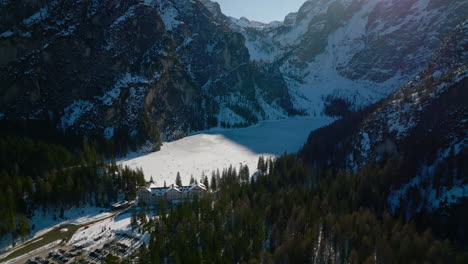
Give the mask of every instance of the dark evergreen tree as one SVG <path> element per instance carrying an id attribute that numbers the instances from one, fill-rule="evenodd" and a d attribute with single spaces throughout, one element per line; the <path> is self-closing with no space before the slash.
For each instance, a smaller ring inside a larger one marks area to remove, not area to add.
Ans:
<path id="1" fill-rule="evenodd" d="M 178 186 L 182 186 L 182 182 L 181 177 L 179 172 L 177 172 L 177 174 L 175 184 Z"/>

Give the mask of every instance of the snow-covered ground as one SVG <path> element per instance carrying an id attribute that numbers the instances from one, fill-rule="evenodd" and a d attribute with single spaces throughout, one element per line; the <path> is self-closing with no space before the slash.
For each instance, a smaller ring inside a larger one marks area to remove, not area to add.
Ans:
<path id="1" fill-rule="evenodd" d="M 255 172 L 259 156 L 275 157 L 282 154 L 296 152 L 302 147 L 311 131 L 331 123 L 334 119 L 326 118 L 298 117 L 288 119 L 262 122 L 255 126 L 239 129 L 215 129 L 198 133 L 174 142 L 164 143 L 161 151 L 147 154 L 134 154 L 119 162 L 133 168 L 142 167 L 148 181 L 152 176 L 158 185 L 163 185 L 164 181 L 168 184 L 175 182 L 177 171 L 181 173 L 183 183 L 187 185 L 192 174 L 198 180 L 203 173 L 209 175 L 213 170 L 226 168 L 232 165 L 237 168 L 241 164 L 248 165 L 251 172 Z M 64 210 L 64 219 L 58 217 L 60 212 L 59 208 L 45 212 L 39 209 L 34 213 L 34 217 L 30 221 L 34 228 L 27 240 L 34 240 L 52 230 L 60 225 L 69 224 L 81 225 L 98 221 L 87 229 L 79 229 L 69 244 L 90 244 L 98 236 L 102 235 L 106 236 L 132 232 L 129 228 L 130 217 L 128 213 L 115 218 L 108 218 L 113 215 L 102 208 L 86 206 L 78 208 L 69 208 Z M 5 238 L 0 241 L 0 248 L 3 252 L 12 250 L 10 239 Z"/>
<path id="2" fill-rule="evenodd" d="M 82 245 L 86 247 L 91 247 L 109 240 L 113 238 L 119 234 L 124 234 L 131 235 L 140 239 L 139 244 L 145 241 L 149 238 L 149 234 L 141 234 L 134 232 L 132 232 L 130 222 L 131 224 L 131 213 L 127 212 L 122 214 L 115 217 L 109 218 L 99 222 L 80 229 L 74 234 L 69 243 L 73 245 Z M 130 241 L 125 241 L 127 243 L 121 242 L 125 244 L 132 242 Z M 132 246 L 129 243 L 128 246 Z"/>
<path id="3" fill-rule="evenodd" d="M 30 218 L 31 231 L 30 235 L 25 240 L 35 239 L 47 233 L 61 225 L 68 224 L 80 225 L 83 224 L 96 221 L 111 216 L 110 212 L 103 212 L 107 209 L 90 206 L 86 206 L 84 207 L 77 207 L 69 208 L 64 210 L 64 219 L 58 217 L 60 212 L 59 208 L 47 210 L 45 213 L 41 210 L 36 210 L 31 220 Z M 0 237 L 0 253 L 13 249 L 11 245 L 11 238 L 7 237 Z M 22 245 L 19 243 L 18 247 Z M 33 225 L 35 229 L 32 229 Z M 16 241 L 20 243 L 20 240 Z"/>
<path id="4" fill-rule="evenodd" d="M 168 185 L 175 182 L 176 174 L 180 172 L 183 184 L 188 184 L 192 174 L 195 179 L 199 179 L 203 173 L 209 176 L 213 170 L 227 168 L 231 165 L 238 168 L 240 164 L 248 165 L 251 172 L 255 171 L 259 156 L 273 157 L 286 153 L 293 153 L 298 151 L 306 141 L 311 131 L 327 125 L 334 120 L 330 118 L 296 117 L 283 120 L 267 121 L 262 122 L 255 126 L 239 129 L 214 129 L 189 136 L 174 142 L 164 143 L 160 151 L 147 154 L 135 154 L 121 160 L 120 164 L 136 169 L 141 167 L 147 180 L 153 177 L 157 185 L 163 185 L 165 180 Z"/>
<path id="5" fill-rule="evenodd" d="M 6 261 L 5 263 L 23 263 L 27 258 L 31 258 L 35 256 L 41 256 L 43 257 L 51 251 L 60 248 L 68 250 L 75 246 L 83 246 L 85 255 L 98 248 L 102 248 L 103 245 L 110 242 L 120 243 L 125 245 L 132 249 L 137 249 L 143 243 L 148 243 L 150 235 L 146 233 L 141 233 L 133 232 L 131 228 L 131 214 L 128 210 L 123 212 L 102 212 L 104 213 L 93 212 L 92 208 L 83 208 L 89 215 L 83 216 L 60 223 L 60 225 L 67 224 L 83 225 L 73 235 L 69 241 L 64 244 L 61 238 L 57 240 L 39 247 L 22 255 Z M 25 246 L 27 246 L 34 242 L 43 240 L 43 237 L 39 237 L 51 231 L 59 225 L 56 225 L 52 228 L 47 228 L 37 232 L 33 239 L 28 242 L 19 245 L 13 250 L 9 251 L 4 254 L 0 255 L 0 259 L 8 257 L 11 254 Z M 35 219 L 37 223 L 40 224 L 40 220 Z M 86 214 L 84 212 L 79 215 Z"/>

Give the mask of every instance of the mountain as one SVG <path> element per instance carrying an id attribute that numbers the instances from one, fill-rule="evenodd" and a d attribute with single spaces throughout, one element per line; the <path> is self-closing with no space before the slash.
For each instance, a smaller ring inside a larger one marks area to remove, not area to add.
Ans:
<path id="1" fill-rule="evenodd" d="M 39 261 L 38 255 L 48 254 L 58 261 L 89 261 L 159 263 L 468 263 L 468 191 L 467 150 L 468 2 L 464 0 L 311 0 L 280 22 L 264 23 L 225 16 L 218 4 L 209 0 L 0 0 L 0 207 L 0 247 L 6 249 L 0 256 L 0 262 Z M 129 155 L 116 164 L 113 157 L 135 151 L 157 150 L 163 140 L 175 140 L 192 132 L 214 127 L 244 127 L 265 119 L 278 119 L 298 114 L 336 117 L 336 122 L 312 132 L 300 153 L 273 158 L 259 157 L 257 167 L 250 166 L 252 154 L 265 153 L 266 145 L 282 148 L 301 139 L 300 132 L 333 118 L 300 118 L 255 127 L 257 137 L 248 129 L 237 130 L 221 140 L 202 134 L 166 145 L 158 154 L 168 156 L 167 162 L 154 162 L 154 154 Z M 164 172 L 168 184 L 172 177 L 181 178 L 178 169 L 203 162 L 184 172 L 194 183 L 199 175 L 207 193 L 173 202 L 173 193 L 153 193 L 158 210 L 138 199 L 137 192 L 148 180 L 167 183 L 158 175 L 144 175 L 142 167 L 134 170 L 123 165 L 141 164 Z M 209 181 L 205 165 L 213 160 L 232 163 L 233 148 L 226 145 L 227 140 L 239 149 L 242 162 L 212 173 Z M 226 151 L 227 158 L 217 157 L 214 144 Z M 128 200 L 113 205 L 114 212 L 89 207 L 107 207 L 121 199 Z M 24 242 L 30 233 L 38 234 Z M 171 144 L 181 151 L 170 151 Z M 65 254 L 61 249 L 74 248 Z"/>
<path id="2" fill-rule="evenodd" d="M 427 64 L 432 54 L 454 27 L 465 19 L 468 11 L 468 2 L 461 0 L 450 1 L 430 0 L 397 0 L 393 1 L 377 0 L 317 0 L 305 2 L 298 12 L 289 14 L 280 25 L 261 27 L 235 21 L 231 27 L 246 36 L 246 45 L 253 60 L 277 66 L 283 75 L 293 99 L 293 104 L 313 115 L 336 114 L 336 107 L 356 110 L 385 98 L 412 78 Z"/>
<path id="3" fill-rule="evenodd" d="M 411 80 L 384 100 L 357 113 L 352 114 L 329 126 L 312 133 L 300 155 L 304 159 L 313 167 L 331 168 L 335 171 L 342 170 L 356 172 L 375 166 L 379 167 L 382 175 L 391 170 L 391 177 L 378 183 L 385 186 L 385 207 L 387 211 L 409 218 L 418 218 L 434 230 L 466 243 L 467 229 L 462 227 L 467 218 L 466 211 L 468 192 L 468 173 L 466 165 L 467 156 L 468 120 L 467 98 L 468 76 L 468 20 L 456 27 L 433 55 L 427 66 Z M 461 228 L 452 230 L 455 225 Z"/>
<path id="4" fill-rule="evenodd" d="M 60 1 L 17 1 L 7 0 L 0 3 L 0 103 L 0 119 L 16 122 L 42 121 L 61 131 L 103 140 L 118 141 L 123 153 L 128 145 L 133 149 L 146 144 L 157 150 L 160 140 L 174 140 L 193 132 L 217 126 L 228 127 L 243 127 L 268 119 L 277 119 L 296 114 L 339 116 L 358 110 L 385 98 L 412 78 L 427 65 L 431 56 L 454 27 L 466 18 L 468 3 L 462 0 L 446 2 L 439 0 L 370 0 L 306 1 L 297 13 L 290 14 L 281 22 L 264 23 L 224 16 L 217 2 L 202 0 Z"/>
<path id="5" fill-rule="evenodd" d="M 153 1 L 68 1 L 1 1 L 0 6 L 1 19 L 0 28 L 0 84 L 0 108 L 1 118 L 9 120 L 47 120 L 59 129 L 85 135 L 108 138 L 129 138 L 135 145 L 141 145 L 148 141 L 159 141 L 159 133 L 163 140 L 172 140 L 183 136 L 190 132 L 220 125 L 229 126 L 246 126 L 261 120 L 288 116 L 293 110 L 285 83 L 279 71 L 252 63 L 242 35 L 231 30 L 225 23 L 214 16 L 198 1 L 177 1 L 173 0 Z"/>

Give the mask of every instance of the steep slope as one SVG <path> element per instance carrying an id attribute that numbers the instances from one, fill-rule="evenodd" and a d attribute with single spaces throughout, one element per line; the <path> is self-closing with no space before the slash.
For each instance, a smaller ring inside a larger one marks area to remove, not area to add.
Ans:
<path id="1" fill-rule="evenodd" d="M 466 20 L 456 28 L 435 53 L 426 68 L 419 73 L 409 82 L 383 101 L 358 113 L 345 118 L 328 127 L 311 134 L 301 156 L 312 164 L 351 171 L 356 171 L 363 167 L 378 164 L 386 164 L 394 173 L 387 189 L 387 209 L 394 213 L 399 212 L 407 217 L 412 217 L 413 214 L 446 210 L 454 204 L 459 204 L 465 201 L 468 196 L 468 183 L 466 162 L 467 158 L 468 118 L 467 100 L 468 74 L 468 24 Z M 460 215 L 459 220 L 464 219 Z"/>
<path id="2" fill-rule="evenodd" d="M 394 1 L 374 0 L 322 0 L 318 1 L 307 1 L 298 12 L 288 15 L 281 25 L 260 27 L 242 23 L 234 23 L 233 29 L 237 30 L 246 37 L 246 45 L 253 60 L 275 65 L 280 68 L 297 107 L 302 107 L 310 114 L 320 115 L 327 114 L 342 102 L 335 99 L 343 99 L 351 110 L 358 109 L 384 98 L 408 81 L 426 65 L 431 55 L 438 47 L 453 27 L 464 20 L 468 11 L 468 2 L 461 0 L 450 1 L 430 0 L 398 0 Z"/>
<path id="3" fill-rule="evenodd" d="M 146 142 L 158 142 L 158 130 L 164 140 L 179 138 L 189 132 L 223 124 L 229 126 L 243 126 L 254 123 L 261 119 L 283 117 L 293 110 L 287 89 L 280 73 L 266 67 L 260 67 L 250 62 L 248 51 L 244 46 L 244 36 L 232 31 L 223 21 L 218 19 L 198 1 L 177 1 L 173 0 L 153 1 L 99 1 L 1 1 L 0 6 L 0 84 L 0 117 L 9 120 L 48 120 L 59 129 L 74 131 L 81 134 L 108 138 L 129 138 L 133 145 L 140 145 Z"/>

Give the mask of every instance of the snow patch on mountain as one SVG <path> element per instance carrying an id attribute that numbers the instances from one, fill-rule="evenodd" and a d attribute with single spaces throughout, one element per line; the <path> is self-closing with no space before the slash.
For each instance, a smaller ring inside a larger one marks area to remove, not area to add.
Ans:
<path id="1" fill-rule="evenodd" d="M 87 16 L 89 17 L 94 16 L 97 12 L 99 8 L 100 4 L 100 0 L 91 0 L 90 3 L 89 7 L 87 11 Z"/>
<path id="2" fill-rule="evenodd" d="M 148 88 L 149 80 L 142 76 L 134 75 L 127 73 L 116 79 L 113 87 L 105 92 L 102 96 L 98 96 L 94 97 L 95 101 L 93 102 L 86 100 L 77 100 L 64 109 L 64 114 L 61 119 L 61 128 L 65 130 L 72 126 L 83 116 L 87 114 L 94 115 L 97 108 L 100 107 L 105 106 L 109 107 L 114 105 L 122 95 L 122 89 L 130 89 L 130 94 L 126 101 L 125 107 L 127 115 L 127 123 L 135 122 L 139 115 L 137 114 L 143 105 L 143 98 Z M 110 138 L 113 136 L 113 132 L 111 136 L 105 138 Z"/>
<path id="3" fill-rule="evenodd" d="M 47 18 L 49 14 L 48 15 L 48 10 L 45 6 L 44 8 L 42 8 L 31 16 L 23 20 L 23 24 L 27 26 L 30 26 L 34 24 L 38 23 L 43 20 Z"/>
<path id="4" fill-rule="evenodd" d="M 459 186 L 445 187 L 439 192 L 442 194 L 437 195 L 437 190 L 430 190 L 429 203 L 429 208 L 432 210 L 445 206 L 449 206 L 452 204 L 458 203 L 462 198 L 468 197 L 468 184 Z"/>
<path id="5" fill-rule="evenodd" d="M 282 23 L 273 28 L 255 24 L 245 19 L 234 20 L 231 27 L 244 35 L 251 60 L 265 63 L 278 64 L 286 81 L 295 107 L 302 109 L 310 115 L 323 115 L 324 101 L 330 97 L 343 99 L 350 103 L 354 109 L 359 109 L 386 97 L 413 77 L 428 61 L 447 31 L 452 29 L 458 19 L 457 10 L 467 9 L 466 1 L 455 1 L 448 6 L 439 6 L 429 0 L 405 1 L 388 1 L 378 0 L 360 1 L 344 0 L 340 1 L 318 0 L 305 2 L 298 12 L 289 14 Z M 395 56 L 405 56 L 399 61 L 392 59 L 389 50 L 395 51 Z M 414 35 L 420 35 L 424 44 L 419 44 Z M 419 45 L 416 50 L 410 48 L 414 45 Z M 399 62 L 404 65 L 396 66 Z"/>
<path id="6" fill-rule="evenodd" d="M 65 130 L 66 129 L 74 125 L 78 120 L 78 119 L 86 113 L 93 111 L 95 108 L 94 104 L 88 101 L 82 100 L 79 100 L 75 101 L 70 105 L 64 109 L 64 114 L 61 119 L 61 128 Z"/>
<path id="7" fill-rule="evenodd" d="M 175 30 L 179 25 L 183 24 L 183 22 L 177 19 L 179 16 L 179 12 L 171 1 L 164 1 L 159 5 L 159 9 L 160 15 L 166 27 L 166 30 L 171 31 Z"/>
<path id="8" fill-rule="evenodd" d="M 148 6 L 154 7 L 156 5 L 157 1 L 155 0 L 144 0 L 144 4 Z"/>
<path id="9" fill-rule="evenodd" d="M 217 117 L 220 121 L 226 124 L 233 125 L 241 124 L 247 122 L 244 118 L 238 115 L 232 110 L 224 104 L 221 104 L 220 107 L 220 111 Z"/>
<path id="10" fill-rule="evenodd" d="M 361 144 L 361 152 L 363 157 L 367 157 L 369 152 L 371 148 L 371 144 L 369 136 L 369 134 L 361 130 L 360 135 L 362 137 Z"/>
<path id="11" fill-rule="evenodd" d="M 109 127 L 105 128 L 105 129 L 103 134 L 104 138 L 109 139 L 113 138 L 114 134 L 114 127 Z"/>
<path id="12" fill-rule="evenodd" d="M 118 26 L 121 22 L 122 23 L 135 16 L 135 11 L 138 6 L 133 6 L 129 8 L 126 13 L 121 16 L 115 20 L 111 26 L 112 27 Z"/>
<path id="13" fill-rule="evenodd" d="M 453 150 L 453 155 L 458 155 L 463 147 L 468 144 L 468 139 L 464 137 L 464 139 L 453 142 L 450 146 L 438 152 L 436 161 L 432 165 L 425 164 L 422 166 L 418 174 L 407 183 L 398 188 L 393 189 L 387 199 L 388 204 L 390 208 L 390 213 L 395 213 L 397 209 L 402 206 L 401 201 L 406 199 L 410 196 L 410 192 L 414 191 L 418 192 L 424 202 L 420 204 L 416 211 L 419 212 L 423 210 L 433 211 L 445 206 L 449 206 L 460 201 L 460 199 L 468 197 L 468 184 L 464 184 L 462 180 L 454 178 L 452 186 L 443 186 L 438 189 L 434 187 L 435 170 L 439 164 L 445 160 L 449 155 L 450 151 Z M 452 177 L 451 175 L 447 175 L 444 177 Z"/>
<path id="14" fill-rule="evenodd" d="M 229 17 L 232 23 L 241 28 L 247 28 L 261 30 L 270 29 L 278 27 L 282 25 L 282 23 L 278 21 L 273 21 L 269 23 L 265 23 L 256 21 L 250 20 L 244 17 L 242 17 L 238 19 L 233 17 Z"/>
<path id="15" fill-rule="evenodd" d="M 311 115 L 323 115 L 324 103 L 324 99 L 328 97 L 337 98 L 344 98 L 353 105 L 353 109 L 359 109 L 365 106 L 376 102 L 386 96 L 399 85 L 403 84 L 404 80 L 399 75 L 381 84 L 377 84 L 371 81 L 362 80 L 360 81 L 353 81 L 342 76 L 334 69 L 327 66 L 333 63 L 327 55 L 323 54 L 316 57 L 316 62 L 309 64 L 308 69 L 308 73 L 304 72 L 300 73 L 304 80 L 298 81 L 299 77 L 291 78 L 286 78 L 289 90 L 295 104 L 296 108 L 304 110 Z"/>
<path id="16" fill-rule="evenodd" d="M 8 38 L 14 35 L 14 34 L 11 30 L 7 30 L 9 31 L 6 31 L 1 34 L 0 33 L 0 38 Z"/>
<path id="17" fill-rule="evenodd" d="M 115 101 L 119 98 L 121 94 L 121 90 L 124 88 L 128 88 L 129 86 L 137 84 L 138 85 L 144 85 L 149 83 L 149 81 L 145 78 L 141 76 L 131 75 L 133 74 L 127 73 L 121 77 L 116 80 L 113 88 L 105 93 L 104 95 L 100 97 L 95 97 L 100 101 L 101 101 L 103 105 L 109 106 L 113 105 Z"/>
<path id="18" fill-rule="evenodd" d="M 263 110 L 265 115 L 265 120 L 277 120 L 284 119 L 288 118 L 288 113 L 275 102 L 271 104 L 266 103 L 262 97 L 258 97 L 258 101 L 260 105 L 260 106 Z"/>
<path id="19" fill-rule="evenodd" d="M 274 45 L 273 41 L 269 39 L 253 39 L 247 35 L 250 33 L 243 31 L 242 32 L 246 38 L 245 45 L 249 52 L 250 59 L 254 61 L 261 61 L 271 63 L 281 56 L 283 53 L 278 47 Z"/>
<path id="20" fill-rule="evenodd" d="M 417 125 L 417 122 L 414 111 L 414 103 L 403 103 L 402 105 L 400 100 L 396 100 L 382 113 L 387 121 L 388 130 L 395 134 L 397 140 L 407 136 L 409 131 Z"/>
<path id="21" fill-rule="evenodd" d="M 291 94 L 295 95 L 295 101 L 302 105 L 298 105 L 298 107 L 304 109 L 310 114 L 320 114 L 324 108 L 323 99 L 329 96 L 339 98 L 345 98 L 349 102 L 357 109 L 375 102 L 387 96 L 395 89 L 403 84 L 406 79 L 398 74 L 392 78 L 382 83 L 377 83 L 367 80 L 351 80 L 343 76 L 338 72 L 338 68 L 346 66 L 354 56 L 366 47 L 366 27 L 369 14 L 373 9 L 378 1 L 369 1 L 366 7 L 361 8 L 349 21 L 328 36 L 327 45 L 324 52 L 315 57 L 315 59 L 302 68 L 296 66 L 299 59 L 295 57 L 291 57 L 286 63 L 282 65 L 281 70 L 287 78 L 288 84 Z M 299 28 L 309 24 L 303 20 Z M 297 29 L 302 35 L 303 29 Z"/>

